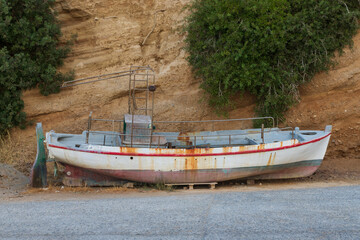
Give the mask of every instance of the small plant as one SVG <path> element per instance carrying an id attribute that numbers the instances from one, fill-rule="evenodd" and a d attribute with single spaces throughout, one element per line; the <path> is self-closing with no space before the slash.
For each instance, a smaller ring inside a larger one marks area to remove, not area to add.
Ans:
<path id="1" fill-rule="evenodd" d="M 154 185 L 155 189 L 163 191 L 172 191 L 174 190 L 172 186 L 167 185 L 163 183 L 157 183 Z"/>

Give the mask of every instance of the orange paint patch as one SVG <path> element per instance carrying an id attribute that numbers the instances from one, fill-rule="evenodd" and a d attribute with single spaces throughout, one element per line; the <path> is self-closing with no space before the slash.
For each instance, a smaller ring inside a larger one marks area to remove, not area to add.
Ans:
<path id="1" fill-rule="evenodd" d="M 273 165 L 275 163 L 276 151 L 273 156 L 272 163 Z"/>
<path id="2" fill-rule="evenodd" d="M 191 170 L 198 169 L 198 161 L 197 157 L 186 157 L 185 160 L 185 170 Z"/>
<path id="3" fill-rule="evenodd" d="M 268 166 L 271 164 L 272 156 L 272 152 L 269 157 L 269 159 L 267 163 L 267 167 Z"/>
<path id="4" fill-rule="evenodd" d="M 120 153 L 125 153 L 129 154 L 129 155 L 138 153 L 138 148 L 124 147 L 120 147 Z"/>

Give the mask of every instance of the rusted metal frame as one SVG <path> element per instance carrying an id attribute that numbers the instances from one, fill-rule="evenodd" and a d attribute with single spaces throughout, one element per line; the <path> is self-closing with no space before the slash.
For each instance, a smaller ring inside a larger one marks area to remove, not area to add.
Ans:
<path id="1" fill-rule="evenodd" d="M 154 75 L 151 73 L 149 74 L 145 73 L 136 73 L 137 75 L 141 76 Z M 151 71 L 151 69 L 142 69 L 145 70 L 150 70 Z M 141 81 L 143 80 L 139 80 L 137 81 Z M 145 80 L 144 79 L 144 81 L 145 81 Z"/>
<path id="2" fill-rule="evenodd" d="M 291 139 L 295 139 L 294 128 L 292 127 L 285 127 L 283 128 L 279 128 L 280 131 L 289 130 L 291 130 Z"/>
<path id="3" fill-rule="evenodd" d="M 152 99 L 151 114 L 150 132 L 150 148 L 151 146 L 152 141 L 153 129 L 153 124 L 154 120 L 153 122 L 154 112 L 154 99 L 155 91 L 152 91 L 151 93 Z M 155 83 L 155 75 L 152 75 L 152 85 L 156 84 Z"/>
<path id="4" fill-rule="evenodd" d="M 233 136 L 231 137 L 237 136 L 248 135 L 248 133 L 242 133 L 240 134 L 221 135 L 212 135 L 214 136 L 208 135 L 203 135 L 191 136 L 189 137 L 206 138 L 213 138 L 222 137 L 226 137 Z M 113 135 L 127 135 L 129 134 L 117 133 L 105 133 L 102 131 L 90 131 L 90 133 L 100 134 Z M 178 135 L 155 135 L 157 138 L 157 136 L 162 137 L 173 137 L 175 138 L 180 136 Z M 137 136 L 143 136 L 148 137 L 151 135 L 134 135 Z M 252 133 L 256 134 L 254 133 L 259 133 L 262 131 L 257 131 Z M 270 131 L 266 131 L 264 130 L 265 134 L 267 132 L 272 132 Z"/>
<path id="5" fill-rule="evenodd" d="M 63 88 L 75 86 L 79 85 L 92 83 L 100 81 L 112 79 L 126 76 L 130 75 L 133 73 L 129 73 L 125 74 L 122 74 L 110 77 L 104 78 L 99 79 L 85 82 L 80 83 L 68 84 L 70 81 L 68 82 L 64 82 L 62 86 L 59 88 Z M 80 80 L 72 80 L 75 81 L 84 81 L 84 79 Z"/>
<path id="6" fill-rule="evenodd" d="M 128 70 L 111 73 L 94 76 L 83 78 L 73 80 L 62 83 L 64 84 L 59 88 L 64 88 L 78 85 L 91 83 L 99 81 L 111 79 L 131 75 L 138 71 L 149 70 L 153 71 L 153 69 L 148 66 L 131 66 L 130 69 L 130 71 Z M 78 83 L 76 82 L 86 81 L 84 80 L 89 80 L 91 79 L 96 79 L 96 80 L 84 82 L 85 83 Z M 70 84 L 70 83 L 74 83 L 75 84 Z M 113 76 L 110 75 L 116 75 L 114 76 Z M 109 76 L 110 76 L 112 77 L 106 77 Z M 139 74 L 142 75 L 144 74 Z"/>
<path id="7" fill-rule="evenodd" d="M 141 110 L 139 111 L 145 110 L 145 115 L 149 115 L 147 113 L 147 98 L 145 99 L 146 103 L 145 105 L 145 109 L 140 108 L 140 109 L 137 108 L 136 103 L 136 98 L 135 96 L 136 90 L 140 90 L 136 87 L 137 78 L 136 80 L 136 75 L 147 76 L 147 81 L 148 81 L 149 71 L 155 72 L 148 66 L 145 67 L 141 66 L 131 66 L 130 70 L 134 73 L 130 78 L 129 87 L 129 112 L 132 116 L 132 121 L 131 134 L 130 139 L 131 137 L 131 146 L 133 145 L 133 141 L 134 133 L 133 134 L 134 126 L 134 119 L 133 115 L 134 115 L 136 110 Z M 141 73 L 141 71 L 143 71 L 146 70 L 146 74 Z M 139 89 L 148 91 L 148 88 L 144 89 Z M 143 81 L 143 78 L 139 80 Z M 132 80 L 132 84 L 131 86 L 131 82 Z M 148 86 L 148 82 L 147 83 Z"/>
<path id="8" fill-rule="evenodd" d="M 68 83 L 72 83 L 74 82 L 86 80 L 90 79 L 103 77 L 117 74 L 131 73 L 131 71 L 127 70 L 123 70 L 125 71 L 121 71 L 112 73 L 105 74 L 94 76 L 83 78 L 73 80 L 65 82 Z"/>
<path id="9" fill-rule="evenodd" d="M 145 99 L 146 97 L 145 104 L 145 114 L 146 116 L 148 112 L 147 107 L 148 109 L 148 103 L 149 91 L 148 86 L 149 88 L 149 79 L 148 70 L 146 70 L 146 90 L 145 95 L 146 95 Z"/>
<path id="10" fill-rule="evenodd" d="M 196 137 L 209 138 L 224 137 L 233 136 L 237 136 L 248 135 L 248 133 L 242 133 L 240 134 L 234 134 L 216 135 L 196 135 Z M 102 131 L 90 131 L 90 133 L 105 134 L 111 135 L 113 133 L 105 133 Z M 179 135 L 157 135 L 155 136 L 172 137 L 179 137 Z M 271 129 L 267 130 L 264 127 L 264 133 L 269 133 L 273 131 L 275 131 Z M 259 131 L 255 131 L 251 132 L 252 134 L 261 133 L 261 130 L 257 130 Z M 119 133 L 115 133 L 115 135 L 129 135 L 127 134 Z M 149 135 L 134 135 L 137 136 L 151 136 Z M 195 137 L 195 135 L 193 136 L 188 136 L 191 137 Z M 137 129 L 139 128 L 134 128 Z M 140 127 L 139 129 L 141 129 Z"/>
<path id="11" fill-rule="evenodd" d="M 261 127 L 261 134 L 262 144 L 266 143 L 265 142 L 264 139 L 264 124 L 262 124 Z"/>
<path id="12" fill-rule="evenodd" d="M 117 120 L 113 119 L 115 120 L 111 119 L 92 119 L 92 121 L 97 121 L 112 122 L 120 122 L 120 123 L 124 121 L 122 120 Z"/>
<path id="13" fill-rule="evenodd" d="M 132 113 L 132 123 L 131 130 L 130 143 L 131 143 L 130 145 L 132 148 L 133 144 L 133 137 L 134 123 L 134 116 Z"/>
<path id="14" fill-rule="evenodd" d="M 131 85 L 132 75 L 130 75 L 129 78 L 129 89 L 128 87 L 129 91 L 128 104 L 128 113 L 131 114 Z M 130 66 L 130 71 L 132 70 L 132 66 Z"/>
<path id="15" fill-rule="evenodd" d="M 282 131 L 285 130 L 293 130 L 293 127 L 282 127 L 284 128 L 280 128 L 278 129 Z"/>
<path id="16" fill-rule="evenodd" d="M 91 127 L 92 113 L 93 112 L 90 112 L 88 120 L 88 126 L 86 134 L 86 144 L 88 144 L 89 140 L 89 135 Z"/>
<path id="17" fill-rule="evenodd" d="M 130 106 L 132 110 L 131 113 L 132 119 L 131 124 L 131 128 L 130 145 L 132 148 L 133 144 L 133 139 L 134 123 L 134 112 L 136 107 L 136 103 L 134 97 L 135 99 L 135 86 L 136 76 L 135 74 L 131 77 L 133 77 L 133 79 L 129 79 L 133 81 L 132 86 L 133 86 L 131 89 L 131 83 L 130 85 L 129 92 L 131 92 L 132 104 L 132 106 Z"/>
<path id="18" fill-rule="evenodd" d="M 112 132 L 115 132 L 115 122 L 113 119 L 112 124 L 112 128 L 113 126 Z M 113 147 L 115 144 L 115 140 L 116 140 L 118 139 L 114 139 Z"/>
<path id="19" fill-rule="evenodd" d="M 196 139 L 198 137 L 205 139 L 208 139 L 220 137 L 228 137 L 229 139 L 229 146 L 233 145 L 231 139 L 232 137 L 236 136 L 240 136 L 247 135 L 247 133 L 242 133 L 242 134 L 222 135 L 211 136 L 207 135 L 193 136 L 191 137 L 194 137 L 194 144 L 189 147 L 194 148 L 198 147 L 197 146 Z M 114 135 L 120 136 L 122 140 L 128 134 L 118 133 L 105 133 L 101 131 L 89 131 L 94 134 Z M 158 138 L 158 143 L 157 145 L 159 148 L 160 144 L 160 137 L 171 137 L 176 138 L 180 136 L 178 135 L 156 135 Z M 147 143 L 132 143 L 134 142 L 130 143 L 130 147 L 131 147 L 139 145 L 143 145 Z M 151 142 L 152 138 L 152 135 L 135 135 L 132 137 L 139 137 L 137 136 L 146 137 L 151 137 L 150 140 Z M 271 132 L 271 130 L 266 132 L 264 128 L 264 133 L 267 132 Z M 260 133 L 261 133 L 261 131 L 257 131 Z"/>
<path id="20" fill-rule="evenodd" d="M 145 66 L 141 66 L 131 65 L 132 68 L 136 68 L 136 71 L 139 71 L 148 69 L 152 71 L 153 73 L 154 71 L 149 65 Z"/>

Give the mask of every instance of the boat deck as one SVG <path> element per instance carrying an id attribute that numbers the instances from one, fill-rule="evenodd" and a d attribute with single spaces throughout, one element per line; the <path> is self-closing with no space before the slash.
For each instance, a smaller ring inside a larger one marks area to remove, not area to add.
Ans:
<path id="1" fill-rule="evenodd" d="M 216 131 L 189 132 L 185 133 L 175 132 L 154 132 L 152 136 L 152 140 L 150 145 L 150 136 L 134 136 L 132 143 L 124 140 L 124 135 L 118 132 L 104 131 L 90 131 L 88 137 L 88 142 L 86 143 L 87 130 L 80 134 L 60 134 L 52 132 L 50 134 L 51 138 L 50 140 L 52 144 L 73 148 L 81 148 L 90 145 L 110 146 L 119 147 L 158 148 L 210 148 L 235 146 L 258 145 L 264 143 L 270 143 L 279 142 L 296 139 L 300 142 L 304 142 L 324 136 L 326 131 L 301 131 L 297 128 L 293 131 L 282 131 L 278 128 L 264 129 L 264 138 L 261 137 L 261 129 L 234 130 Z"/>

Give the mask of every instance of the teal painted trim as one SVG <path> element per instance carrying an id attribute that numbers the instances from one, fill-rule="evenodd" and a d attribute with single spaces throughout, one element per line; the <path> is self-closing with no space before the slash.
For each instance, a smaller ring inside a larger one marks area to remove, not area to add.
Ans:
<path id="1" fill-rule="evenodd" d="M 45 138 L 43 134 L 42 124 L 41 123 L 37 123 L 36 127 L 37 145 L 37 153 L 36 158 L 31 170 L 31 186 L 34 187 L 46 187 L 47 185 L 47 176 L 46 159 L 46 155 L 45 151 L 44 142 Z"/>

